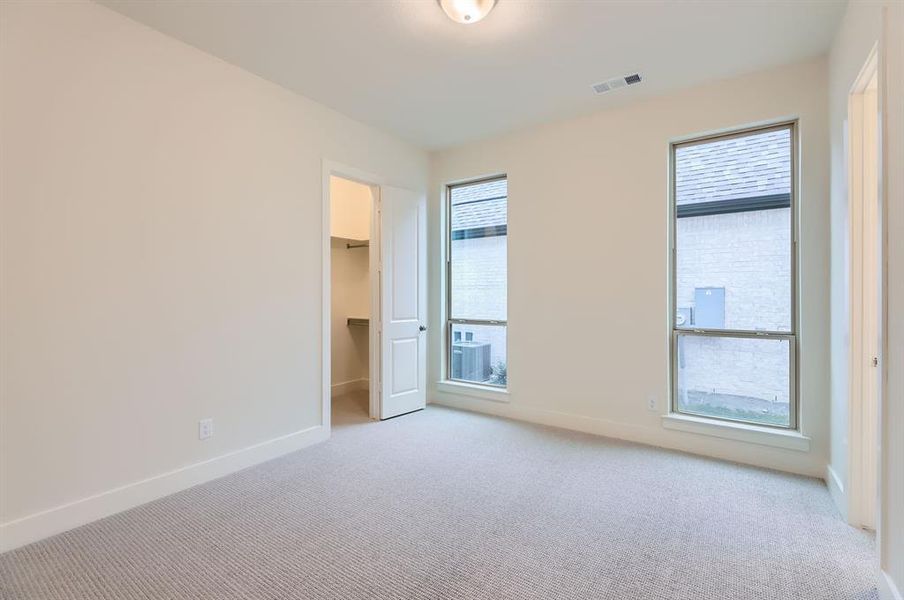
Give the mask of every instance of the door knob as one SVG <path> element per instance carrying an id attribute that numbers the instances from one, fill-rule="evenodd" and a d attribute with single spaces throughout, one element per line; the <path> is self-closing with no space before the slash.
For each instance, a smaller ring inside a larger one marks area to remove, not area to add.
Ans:
<path id="1" fill-rule="evenodd" d="M 427 327 L 423 325 L 420 325 L 418 330 L 422 332 L 427 330 Z"/>

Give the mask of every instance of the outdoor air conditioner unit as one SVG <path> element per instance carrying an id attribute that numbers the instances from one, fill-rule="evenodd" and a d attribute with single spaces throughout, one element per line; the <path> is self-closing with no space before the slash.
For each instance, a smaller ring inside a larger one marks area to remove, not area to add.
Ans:
<path id="1" fill-rule="evenodd" d="M 491 344 L 485 342 L 463 341 L 455 340 L 452 345 L 452 358 L 451 363 L 452 379 L 480 382 L 489 380 L 492 373 L 490 356 Z"/>

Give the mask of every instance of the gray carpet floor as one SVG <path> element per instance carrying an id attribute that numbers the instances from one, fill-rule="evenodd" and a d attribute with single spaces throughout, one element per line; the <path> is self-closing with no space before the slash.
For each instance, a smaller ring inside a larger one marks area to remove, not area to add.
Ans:
<path id="1" fill-rule="evenodd" d="M 55 600 L 219 599 L 530 599 L 615 598 L 648 599 L 876 599 L 873 537 L 842 523 L 822 482 L 608 439 L 436 407 L 381 423 L 368 422 L 360 394 L 337 399 L 334 408 L 335 430 L 331 440 L 0 556 L 0 598 Z"/>

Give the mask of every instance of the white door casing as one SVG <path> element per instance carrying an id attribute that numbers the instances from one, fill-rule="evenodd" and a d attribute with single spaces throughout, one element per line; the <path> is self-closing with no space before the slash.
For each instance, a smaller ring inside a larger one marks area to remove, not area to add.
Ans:
<path id="1" fill-rule="evenodd" d="M 879 144 L 878 54 L 875 46 L 850 93 L 846 131 L 848 135 L 849 237 L 848 243 L 849 261 L 848 286 L 851 318 L 849 325 L 849 447 L 847 517 L 851 525 L 873 529 L 876 525 L 878 499 L 879 397 L 881 393 L 883 308 L 882 275 L 882 215 L 879 173 L 881 156 Z"/>
<path id="2" fill-rule="evenodd" d="M 426 201 L 423 195 L 412 191 L 390 186 L 381 186 L 380 202 L 381 228 L 380 248 L 381 252 L 381 346 L 382 352 L 380 418 L 387 419 L 424 408 L 426 403 Z"/>

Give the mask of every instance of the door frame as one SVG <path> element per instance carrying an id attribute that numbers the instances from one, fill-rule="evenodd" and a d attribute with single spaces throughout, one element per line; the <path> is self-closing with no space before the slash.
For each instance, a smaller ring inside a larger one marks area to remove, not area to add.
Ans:
<path id="1" fill-rule="evenodd" d="M 371 234 L 369 242 L 369 263 L 371 304 L 369 322 L 369 386 L 369 415 L 371 419 L 379 419 L 380 408 L 381 356 L 380 346 L 381 304 L 380 294 L 381 282 L 381 187 L 387 183 L 384 177 L 335 161 L 324 158 L 322 162 L 322 249 L 321 364 L 322 395 L 321 412 L 322 425 L 327 431 L 331 431 L 331 400 L 332 396 L 331 373 L 331 193 L 330 179 L 332 175 L 369 186 L 375 191 L 371 207 Z"/>
<path id="2" fill-rule="evenodd" d="M 873 47 L 849 94 L 847 131 L 848 137 L 847 157 L 849 234 L 848 239 L 849 264 L 848 297 L 850 308 L 848 368 L 849 375 L 848 422 L 849 443 L 847 516 L 849 524 L 858 527 L 877 527 L 880 511 L 879 499 L 880 409 L 884 376 L 885 280 L 885 256 L 883 170 L 881 134 L 882 118 L 881 96 L 876 89 L 877 114 L 874 132 L 870 132 L 865 120 L 865 97 L 870 81 L 881 76 L 878 44 Z M 867 144 L 875 147 L 876 181 L 865 181 L 864 163 Z M 875 210 L 869 210 L 866 185 L 875 188 Z M 874 257 L 867 249 L 868 235 L 874 236 Z M 876 365 L 870 364 L 874 353 L 878 361 Z M 873 260 L 873 266 L 869 267 L 865 262 Z"/>

